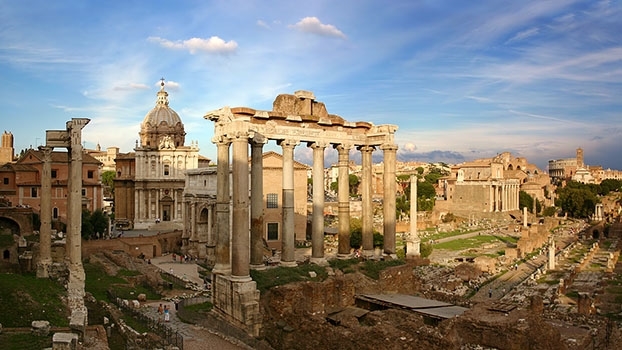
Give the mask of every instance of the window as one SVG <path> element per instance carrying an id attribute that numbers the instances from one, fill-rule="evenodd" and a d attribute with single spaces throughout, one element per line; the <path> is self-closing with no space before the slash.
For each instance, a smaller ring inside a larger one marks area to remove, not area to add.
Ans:
<path id="1" fill-rule="evenodd" d="M 4 185 L 8 185 L 9 183 L 9 178 L 5 177 L 3 180 Z"/>
<path id="2" fill-rule="evenodd" d="M 37 189 L 36 187 L 32 187 L 31 190 L 31 196 L 32 198 L 36 198 L 37 196 Z"/>
<path id="3" fill-rule="evenodd" d="M 86 189 L 84 188 L 83 187 L 81 193 L 82 196 L 86 196 Z"/>
<path id="4" fill-rule="evenodd" d="M 278 228 L 279 223 L 268 223 L 267 226 L 267 240 L 270 241 L 278 240 L 279 239 Z"/>
<path id="5" fill-rule="evenodd" d="M 267 194 L 267 208 L 278 208 L 278 194 L 274 193 L 271 193 Z"/>
<path id="6" fill-rule="evenodd" d="M 164 176 L 168 176 L 170 172 L 170 165 L 164 165 Z"/>
<path id="7" fill-rule="evenodd" d="M 58 219 L 59 215 L 59 211 L 58 208 L 54 207 L 56 208 L 53 208 L 53 219 Z"/>
<path id="8" fill-rule="evenodd" d="M 87 174 L 87 178 L 92 179 L 94 176 L 94 171 L 92 170 L 88 170 Z"/>
<path id="9" fill-rule="evenodd" d="M 57 171 L 56 169 L 52 169 L 51 172 L 51 178 L 57 178 Z"/>

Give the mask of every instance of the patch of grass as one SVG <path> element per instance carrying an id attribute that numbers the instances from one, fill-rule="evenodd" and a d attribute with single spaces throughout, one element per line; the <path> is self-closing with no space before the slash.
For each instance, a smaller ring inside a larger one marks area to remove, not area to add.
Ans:
<path id="1" fill-rule="evenodd" d="M 483 229 L 479 229 L 475 230 L 468 230 L 464 231 L 456 230 L 448 232 L 441 232 L 434 234 L 433 234 L 422 239 L 422 242 L 426 242 L 430 240 L 438 240 L 444 238 L 451 237 L 474 232 L 483 231 Z"/>
<path id="2" fill-rule="evenodd" d="M 208 312 L 212 309 L 213 305 L 211 302 L 203 302 L 205 303 L 201 303 L 185 306 L 184 305 L 184 310 L 192 312 Z"/>
<path id="3" fill-rule="evenodd" d="M 403 265 L 406 263 L 402 260 L 393 260 L 377 261 L 367 260 L 361 267 L 361 272 L 367 276 L 373 279 L 378 280 L 380 271 L 384 270 L 390 267 Z"/>
<path id="4" fill-rule="evenodd" d="M 276 286 L 283 285 L 294 282 L 307 281 L 320 281 L 327 278 L 327 273 L 324 267 L 313 264 L 307 264 L 296 267 L 278 267 L 261 271 L 251 269 L 250 274 L 253 280 L 257 282 L 257 287 L 262 293 L 271 288 Z M 312 279 L 309 275 L 309 271 L 314 271 L 318 276 Z"/>
<path id="5" fill-rule="evenodd" d="M 140 275 L 141 273 L 137 271 L 130 270 L 124 269 L 122 269 L 117 272 L 117 276 L 120 277 L 131 277 Z"/>
<path id="6" fill-rule="evenodd" d="M 345 274 L 345 270 L 352 270 L 352 266 L 360 263 L 360 260 L 356 259 L 331 259 L 333 260 L 329 260 L 329 264 L 333 269 L 337 269 L 342 270 Z"/>
<path id="7" fill-rule="evenodd" d="M 127 325 L 136 331 L 140 333 L 145 333 L 150 331 L 148 325 L 145 324 L 135 319 L 131 312 L 130 312 L 126 310 L 122 310 L 124 316 L 123 319 Z"/>
<path id="8" fill-rule="evenodd" d="M 95 264 L 85 263 L 84 267 L 86 275 L 85 290 L 93 295 L 98 300 L 109 301 L 108 290 L 113 290 L 114 294 L 119 297 L 125 299 L 137 299 L 138 294 L 146 294 L 148 300 L 156 300 L 162 297 L 151 288 L 143 285 L 135 286 L 130 285 L 126 279 L 121 276 L 131 277 L 140 274 L 135 271 L 125 270 L 120 270 L 116 276 L 111 276 L 107 275 L 102 267 Z"/>
<path id="9" fill-rule="evenodd" d="M 27 333 L 4 333 L 0 334 L 0 344 L 2 344 L 2 349 L 7 350 L 39 349 L 52 348 L 52 335 L 46 336 L 45 337 L 32 334 L 29 332 Z"/>
<path id="10" fill-rule="evenodd" d="M 66 295 L 65 289 L 58 282 L 45 278 L 38 278 L 33 274 L 0 274 L 0 302 L 4 307 L 6 311 L 0 313 L 0 323 L 5 327 L 30 327 L 33 320 L 48 320 L 52 326 L 64 327 L 68 325 L 69 310 L 63 303 L 62 297 Z M 1 345 L 6 343 L 0 342 Z"/>
<path id="11" fill-rule="evenodd" d="M 85 291 L 91 293 L 97 300 L 108 301 L 108 296 L 107 291 L 111 285 L 126 284 L 126 280 L 120 277 L 107 275 L 102 267 L 96 264 L 84 263 L 84 268 L 86 276 L 85 287 Z"/>
<path id="12" fill-rule="evenodd" d="M 448 250 L 456 251 L 478 247 L 484 244 L 490 243 L 494 242 L 498 240 L 498 236 L 483 235 L 481 236 L 475 236 L 468 238 L 462 239 L 458 239 L 450 241 L 437 244 L 433 245 L 435 249 Z"/>

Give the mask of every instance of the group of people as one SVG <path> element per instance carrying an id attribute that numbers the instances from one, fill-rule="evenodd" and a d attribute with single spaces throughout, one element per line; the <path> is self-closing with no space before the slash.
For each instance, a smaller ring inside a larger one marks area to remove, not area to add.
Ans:
<path id="1" fill-rule="evenodd" d="M 175 262 L 177 261 L 177 257 L 179 257 L 179 262 L 182 263 L 187 262 L 185 263 L 192 262 L 193 259 L 192 256 L 186 254 L 182 255 L 178 255 L 174 253 L 173 252 L 172 257 L 173 262 Z M 195 263 L 198 263 L 198 258 L 194 257 Z"/>
<path id="2" fill-rule="evenodd" d="M 164 320 L 165 322 L 169 322 L 170 320 L 170 310 L 168 306 L 168 305 L 159 304 L 157 311 L 160 316 L 159 319 L 160 321 L 162 315 L 164 316 Z"/>

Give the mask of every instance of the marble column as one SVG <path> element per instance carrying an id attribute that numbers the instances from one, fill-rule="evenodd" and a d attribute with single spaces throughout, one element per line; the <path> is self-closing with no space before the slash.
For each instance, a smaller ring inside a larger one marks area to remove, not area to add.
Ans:
<path id="1" fill-rule="evenodd" d="M 265 142 L 264 138 L 259 139 L 257 134 L 251 143 L 251 225 L 250 229 L 251 241 L 251 254 L 250 263 L 252 269 L 265 269 L 265 265 L 263 260 L 264 254 L 263 236 L 264 222 L 264 206 L 263 183 L 263 146 Z"/>
<path id="2" fill-rule="evenodd" d="M 243 132 L 239 132 L 232 141 L 232 203 L 233 207 L 232 220 L 231 255 L 231 276 L 233 280 L 240 281 L 250 281 L 250 242 L 249 207 L 249 170 L 248 159 L 249 153 L 248 148 L 248 133 Z"/>
<path id="3" fill-rule="evenodd" d="M 230 158 L 229 154 L 230 140 L 222 137 L 212 140 L 217 146 L 217 175 L 216 214 L 216 236 L 215 259 L 215 265 L 212 272 L 215 274 L 229 274 L 231 269 L 230 260 L 230 187 L 229 183 L 230 175 Z"/>
<path id="4" fill-rule="evenodd" d="M 417 184 L 418 180 L 416 175 L 411 175 L 410 182 L 411 187 L 410 200 L 410 233 L 408 239 L 406 243 L 406 256 L 411 257 L 420 256 L 420 244 L 421 240 L 418 236 L 417 229 Z"/>
<path id="5" fill-rule="evenodd" d="M 36 276 L 39 278 L 45 278 L 49 277 L 49 267 L 52 263 L 51 254 L 51 223 L 52 215 L 51 166 L 52 161 L 51 157 L 53 149 L 52 147 L 39 146 L 39 150 L 43 152 L 43 164 L 41 178 L 41 195 L 40 218 L 40 258 L 37 267 Z"/>
<path id="6" fill-rule="evenodd" d="M 338 152 L 338 235 L 338 258 L 346 258 L 350 256 L 350 227 L 349 176 L 349 151 L 351 146 L 346 144 L 340 144 L 335 146 Z"/>
<path id="7" fill-rule="evenodd" d="M 384 184 L 383 211 L 384 253 L 393 256 L 396 252 L 396 177 L 395 173 L 397 145 L 391 144 L 386 144 L 381 146 L 384 154 L 384 175 L 383 180 Z"/>
<path id="8" fill-rule="evenodd" d="M 373 220 L 372 181 L 372 154 L 375 149 L 373 146 L 361 146 L 359 149 L 361 153 L 362 165 L 361 191 L 362 201 L 362 243 L 363 255 L 368 257 L 374 255 L 373 236 Z"/>
<path id="9" fill-rule="evenodd" d="M 326 144 L 319 142 L 315 142 L 308 145 L 313 149 L 313 160 L 312 175 L 313 185 L 312 189 L 313 193 L 312 212 L 312 249 L 311 262 L 316 264 L 323 265 L 327 263 L 324 255 L 324 206 L 325 202 L 324 181 L 324 155 Z"/>
<path id="10" fill-rule="evenodd" d="M 550 270 L 554 270 L 555 268 L 555 252 L 556 248 L 555 245 L 555 241 L 552 236 L 551 238 L 550 236 L 549 242 L 549 246 L 548 263 L 548 269 Z"/>
<path id="11" fill-rule="evenodd" d="M 281 266 L 293 267 L 297 266 L 295 258 L 295 223 L 294 200 L 294 172 L 293 161 L 294 149 L 298 142 L 293 140 L 284 140 L 279 142 L 283 151 L 282 184 L 282 216 L 283 220 L 282 227 L 282 245 Z"/>

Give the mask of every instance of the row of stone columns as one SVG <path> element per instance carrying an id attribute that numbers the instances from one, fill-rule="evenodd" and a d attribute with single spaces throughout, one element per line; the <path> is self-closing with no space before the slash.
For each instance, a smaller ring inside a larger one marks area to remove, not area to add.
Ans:
<path id="1" fill-rule="evenodd" d="M 493 184 L 491 187 L 491 195 L 490 210 L 496 212 L 503 211 L 503 212 L 507 211 L 518 210 L 519 208 L 518 184 Z"/>
<path id="2" fill-rule="evenodd" d="M 231 274 L 234 279 L 245 281 L 249 279 L 249 268 L 263 268 L 263 177 L 263 146 L 266 141 L 261 135 L 247 132 L 238 132 L 234 135 L 220 136 L 213 140 L 218 149 L 217 164 L 216 235 L 216 262 L 213 272 L 219 274 Z M 283 150 L 282 181 L 282 241 L 281 266 L 296 266 L 295 254 L 294 209 L 294 149 L 299 141 L 286 139 L 277 141 Z M 312 262 L 320 264 L 324 263 L 324 186 L 324 152 L 327 145 L 321 142 L 311 142 L 307 145 L 313 149 L 313 171 Z M 352 146 L 344 144 L 335 144 L 339 157 L 339 180 L 338 201 L 339 239 L 338 256 L 345 257 L 350 254 L 349 195 L 349 152 Z M 395 172 L 395 162 L 397 147 L 393 145 L 383 145 L 384 157 L 384 234 L 386 254 L 395 254 L 395 195 L 396 191 Z M 373 255 L 373 213 L 371 196 L 372 154 L 375 148 L 371 146 L 361 146 L 363 165 L 363 249 L 366 254 Z M 250 142 L 251 147 L 250 226 L 248 219 L 249 215 L 248 146 Z M 229 195 L 230 144 L 233 148 L 231 169 L 232 191 Z M 231 200 L 232 215 L 229 214 Z"/>

